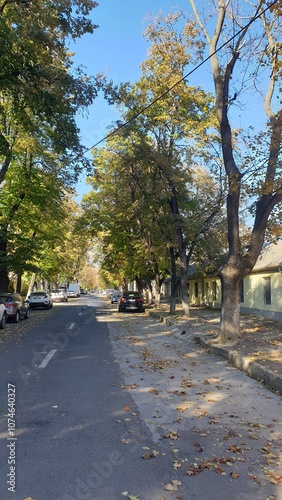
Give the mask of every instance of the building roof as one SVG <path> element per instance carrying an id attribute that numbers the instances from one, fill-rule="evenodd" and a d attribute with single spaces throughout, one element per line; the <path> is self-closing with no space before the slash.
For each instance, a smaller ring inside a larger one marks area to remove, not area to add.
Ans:
<path id="1" fill-rule="evenodd" d="M 253 269 L 253 272 L 264 270 L 277 269 L 282 268 L 282 241 L 278 241 L 277 243 L 273 243 L 269 245 L 264 249 L 262 251 Z"/>

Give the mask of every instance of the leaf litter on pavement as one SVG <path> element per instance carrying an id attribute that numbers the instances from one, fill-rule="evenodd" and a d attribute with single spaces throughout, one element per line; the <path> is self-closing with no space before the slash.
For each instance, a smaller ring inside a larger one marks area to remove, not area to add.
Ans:
<path id="1" fill-rule="evenodd" d="M 181 476 L 176 479 L 169 479 L 163 483 L 166 491 L 176 491 L 185 484 L 185 479 L 210 471 L 234 481 L 243 480 L 250 481 L 258 487 L 276 486 L 282 483 L 282 422 L 281 399 L 225 362 L 219 359 L 215 362 L 213 357 L 194 346 L 189 336 L 189 324 L 185 324 L 185 340 L 174 333 L 184 328 L 183 321 L 179 326 L 171 325 L 171 329 L 151 318 L 134 315 L 125 322 L 113 322 L 109 324 L 115 358 L 120 364 L 125 381 L 122 387 L 131 391 L 142 417 L 156 439 L 165 439 L 176 456 L 171 465 L 171 474 L 177 472 Z M 149 452 L 140 454 L 140 458 L 161 460 L 161 454 Z"/>

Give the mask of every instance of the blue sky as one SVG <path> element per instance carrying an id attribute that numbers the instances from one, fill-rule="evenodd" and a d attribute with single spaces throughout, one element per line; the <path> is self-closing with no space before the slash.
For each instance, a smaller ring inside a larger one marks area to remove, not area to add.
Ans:
<path id="1" fill-rule="evenodd" d="M 149 46 L 142 34 L 146 26 L 146 18 L 150 15 L 156 15 L 161 9 L 164 14 L 179 7 L 185 12 L 189 12 L 189 0 L 143 0 L 139 1 L 129 0 L 98 0 L 99 6 L 93 10 L 92 17 L 93 22 L 99 26 L 92 35 L 86 35 L 70 46 L 70 50 L 75 52 L 74 60 L 74 66 L 83 65 L 86 73 L 90 75 L 95 75 L 101 72 L 106 73 L 109 78 L 118 83 L 137 80 L 140 75 L 140 64 L 145 60 Z M 78 117 L 77 122 L 81 132 L 82 142 L 88 149 L 107 134 L 107 127 L 119 117 L 115 109 L 107 104 L 101 95 L 89 109 L 88 117 Z M 86 190 L 83 179 L 77 184 L 79 198 Z"/>
<path id="2" fill-rule="evenodd" d="M 146 18 L 150 15 L 155 16 L 160 10 L 165 14 L 178 8 L 182 9 L 187 14 L 191 13 L 189 0 L 143 0 L 139 1 L 129 0 L 100 0 L 99 6 L 93 10 L 92 17 L 93 22 L 99 26 L 92 35 L 86 35 L 70 46 L 70 50 L 75 52 L 74 60 L 74 67 L 82 65 L 86 73 L 90 75 L 95 75 L 99 73 L 104 73 L 117 84 L 128 81 L 136 81 L 140 75 L 140 65 L 146 58 L 149 46 L 142 34 L 146 26 Z M 116 110 L 108 105 L 101 95 L 89 109 L 89 116 L 78 116 L 77 122 L 81 132 L 82 143 L 86 148 L 90 148 L 103 138 L 108 133 L 107 129 L 119 116 Z M 204 66 L 193 75 L 193 81 L 189 78 L 191 85 L 200 85 L 203 81 L 205 90 L 212 90 L 213 86 L 210 65 L 208 61 Z M 248 104 L 245 109 L 240 111 L 238 115 L 238 127 L 246 119 L 245 114 L 251 115 L 252 123 L 255 127 L 261 110 L 257 108 L 255 113 Z M 88 190 L 82 178 L 77 187 L 78 196 L 77 201 L 81 200 L 81 195 Z"/>

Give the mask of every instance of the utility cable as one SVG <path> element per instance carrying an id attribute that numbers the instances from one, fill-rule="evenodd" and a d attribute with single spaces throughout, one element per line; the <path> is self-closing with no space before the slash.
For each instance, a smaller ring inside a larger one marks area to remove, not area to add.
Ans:
<path id="1" fill-rule="evenodd" d="M 258 14 L 254 17 L 242 28 L 213 52 L 194 68 L 159 96 L 151 101 L 148 105 L 144 107 L 132 117 L 117 128 L 112 131 L 97 142 L 92 146 L 86 149 L 84 152 L 85 153 L 91 150 L 96 147 L 107 139 L 113 135 L 117 133 L 126 126 L 137 118 L 157 102 L 162 99 L 173 89 L 178 85 L 185 80 L 202 66 L 223 48 L 227 45 L 250 26 L 250 25 L 264 14 L 276 4 L 279 0 L 275 0 L 265 8 L 262 12 Z"/>

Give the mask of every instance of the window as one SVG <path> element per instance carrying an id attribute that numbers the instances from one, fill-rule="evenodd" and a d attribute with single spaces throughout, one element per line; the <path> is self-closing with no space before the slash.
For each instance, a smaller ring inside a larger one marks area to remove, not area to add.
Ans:
<path id="1" fill-rule="evenodd" d="M 217 295 L 216 285 L 216 281 L 213 281 L 212 283 L 212 287 L 213 301 L 216 301 Z"/>
<path id="2" fill-rule="evenodd" d="M 205 299 L 208 300 L 209 296 L 209 282 L 205 282 Z"/>
<path id="3" fill-rule="evenodd" d="M 271 288 L 270 277 L 267 277 L 263 278 L 264 282 L 263 284 L 264 290 L 264 304 L 269 305 L 271 305 Z"/>
<path id="4" fill-rule="evenodd" d="M 194 289 L 195 297 L 198 298 L 199 294 L 199 289 L 198 282 L 195 282 Z"/>
<path id="5" fill-rule="evenodd" d="M 244 280 L 241 280 L 240 287 L 240 302 L 243 303 L 244 301 Z"/>

